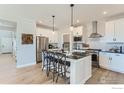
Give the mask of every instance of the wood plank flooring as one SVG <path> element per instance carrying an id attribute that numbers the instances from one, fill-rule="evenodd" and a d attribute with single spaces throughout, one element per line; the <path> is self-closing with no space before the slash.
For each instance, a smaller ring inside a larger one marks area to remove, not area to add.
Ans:
<path id="1" fill-rule="evenodd" d="M 16 64 L 14 58 L 9 54 L 3 54 L 5 55 L 0 55 L 0 84 L 55 84 L 52 80 L 52 75 L 51 75 L 48 77 L 47 77 L 45 72 L 43 71 L 41 71 L 41 63 L 31 66 L 22 68 L 16 68 Z M 124 84 L 124 74 L 119 73 L 103 69 L 99 68 L 100 69 L 96 68 L 93 68 L 92 74 L 93 73 L 92 77 L 85 83 L 88 84 Z M 64 84 L 64 82 L 60 77 L 57 84 Z"/>
<path id="2" fill-rule="evenodd" d="M 51 75 L 48 77 L 47 77 L 45 72 L 41 70 L 41 63 L 31 66 L 22 68 L 16 68 L 16 64 L 14 59 L 13 59 L 11 55 L 5 54 L 4 55 L 0 55 L 0 84 L 54 84 L 54 82 L 52 82 L 52 75 Z M 57 84 L 64 84 L 64 82 L 60 77 Z"/>
<path id="3" fill-rule="evenodd" d="M 88 84 L 124 84 L 124 74 L 116 72 L 115 72 L 108 70 L 100 68 L 93 68 L 92 75 L 92 77 L 85 83 Z"/>

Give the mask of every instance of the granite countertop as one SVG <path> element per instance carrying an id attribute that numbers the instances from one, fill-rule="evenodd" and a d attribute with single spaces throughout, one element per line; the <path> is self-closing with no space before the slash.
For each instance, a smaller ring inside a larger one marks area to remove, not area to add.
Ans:
<path id="1" fill-rule="evenodd" d="M 120 53 L 121 52 L 117 52 L 107 51 L 99 51 L 102 52 L 112 53 L 123 54 L 124 54 L 124 52 Z"/>
<path id="2" fill-rule="evenodd" d="M 72 53 L 71 55 L 67 55 L 67 58 L 74 59 L 80 59 L 90 55 L 89 53 L 80 53 L 82 52 L 76 54 Z"/>
<path id="3" fill-rule="evenodd" d="M 76 60 L 81 59 L 92 54 L 89 53 L 83 52 L 75 52 L 69 53 L 65 52 L 62 54 L 65 54 L 68 59 Z M 63 53 L 60 51 L 58 51 L 50 50 L 54 52 L 58 52 Z"/>

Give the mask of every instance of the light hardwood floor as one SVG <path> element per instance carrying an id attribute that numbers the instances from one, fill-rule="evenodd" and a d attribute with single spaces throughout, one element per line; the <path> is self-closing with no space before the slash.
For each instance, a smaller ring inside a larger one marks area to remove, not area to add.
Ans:
<path id="1" fill-rule="evenodd" d="M 88 84 L 124 84 L 124 74 L 116 72 L 115 72 L 108 70 L 100 68 L 93 68 L 92 75 L 92 77 L 85 83 Z"/>
<path id="2" fill-rule="evenodd" d="M 52 82 L 52 76 L 51 74 L 48 78 L 43 70 L 42 72 L 41 70 L 41 63 L 31 66 L 22 68 L 16 68 L 16 64 L 14 58 L 11 57 L 13 56 L 6 54 L 2 55 L 0 55 L 0 84 L 54 84 L 56 83 Z M 99 68 L 100 69 L 96 68 L 93 68 L 92 74 L 93 73 L 92 77 L 85 83 L 88 84 L 124 84 L 124 74 L 119 73 L 103 69 Z M 64 82 L 60 77 L 57 84 L 64 84 Z"/>
<path id="3" fill-rule="evenodd" d="M 13 57 L 9 54 L 2 54 L 4 55 L 0 55 L 0 84 L 54 84 L 54 82 L 52 82 L 52 78 L 51 76 L 53 75 L 51 75 L 48 77 L 47 77 L 45 72 L 41 70 L 41 63 L 31 66 L 22 68 L 16 68 L 16 64 L 14 58 L 11 58 Z M 60 77 L 58 83 L 59 84 L 63 84 L 64 82 Z"/>

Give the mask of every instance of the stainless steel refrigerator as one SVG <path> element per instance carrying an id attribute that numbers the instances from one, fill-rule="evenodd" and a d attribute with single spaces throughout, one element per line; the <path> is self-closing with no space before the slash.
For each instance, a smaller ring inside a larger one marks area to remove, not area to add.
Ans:
<path id="1" fill-rule="evenodd" d="M 68 42 L 64 42 L 63 47 L 64 51 L 69 51 L 70 49 L 70 43 Z"/>
<path id="2" fill-rule="evenodd" d="M 46 37 L 37 36 L 36 39 L 36 57 L 37 63 L 41 62 L 42 60 L 42 53 L 41 55 L 42 50 L 45 50 L 43 49 L 48 50 L 49 39 Z"/>

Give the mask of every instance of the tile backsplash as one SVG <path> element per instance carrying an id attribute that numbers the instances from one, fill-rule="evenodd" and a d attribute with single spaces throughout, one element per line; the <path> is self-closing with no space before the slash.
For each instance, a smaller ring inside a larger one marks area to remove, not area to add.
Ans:
<path id="1" fill-rule="evenodd" d="M 107 50 L 111 49 L 112 48 L 116 48 L 114 47 L 120 48 L 121 45 L 122 47 L 122 51 L 124 51 L 124 42 L 105 42 L 95 41 L 91 41 L 89 42 L 90 48 L 97 49 L 101 49 L 106 51 Z"/>
<path id="2" fill-rule="evenodd" d="M 122 45 L 122 51 L 124 51 L 124 42 L 108 42 L 110 43 L 106 43 L 106 45 L 107 49 L 114 48 L 118 48 L 119 49 Z"/>

